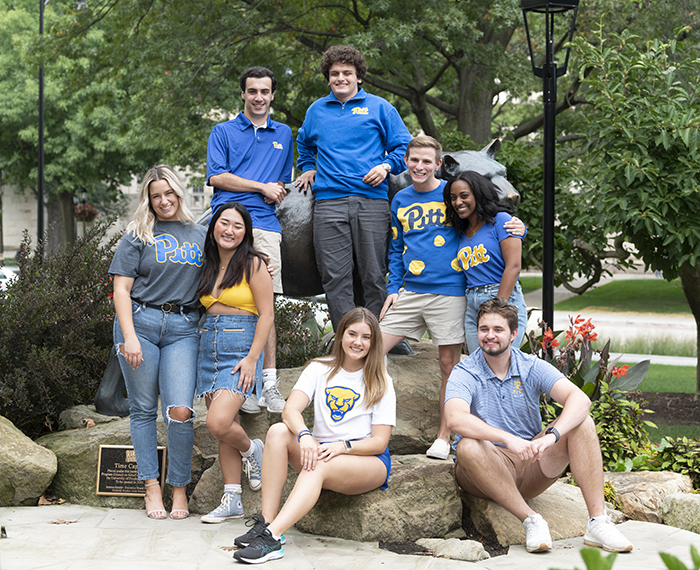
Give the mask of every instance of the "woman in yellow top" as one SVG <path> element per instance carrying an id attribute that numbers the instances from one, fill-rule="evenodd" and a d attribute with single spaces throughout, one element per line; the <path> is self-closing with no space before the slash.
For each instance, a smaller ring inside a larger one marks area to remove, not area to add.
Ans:
<path id="1" fill-rule="evenodd" d="M 224 483 L 224 493 L 219 507 L 200 519 L 207 523 L 218 523 L 243 516 L 241 498 L 241 468 L 246 471 L 251 489 L 258 490 L 261 486 L 261 468 L 263 445 L 261 440 L 251 440 L 240 425 L 238 412 L 246 397 L 250 395 L 256 382 L 262 379 L 263 349 L 273 323 L 274 315 L 273 286 L 263 256 L 254 249 L 251 218 L 246 208 L 237 202 L 230 202 L 221 206 L 212 217 L 207 234 L 204 249 L 206 258 L 201 280 L 197 293 L 207 312 L 200 340 L 197 375 L 197 397 L 204 396 L 208 410 L 207 427 L 219 441 L 219 456 Z"/>

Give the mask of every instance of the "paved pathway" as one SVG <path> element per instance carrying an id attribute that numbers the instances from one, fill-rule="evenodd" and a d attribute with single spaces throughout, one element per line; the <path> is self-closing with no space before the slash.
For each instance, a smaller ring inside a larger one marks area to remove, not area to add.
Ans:
<path id="1" fill-rule="evenodd" d="M 0 539 L 0 570 L 203 570 L 245 567 L 232 559 L 231 539 L 247 530 L 242 519 L 218 525 L 204 525 L 195 516 L 183 521 L 166 520 L 156 521 L 148 519 L 143 510 L 95 508 L 65 504 L 53 506 L 0 508 L 0 524 L 6 527 L 8 539 Z M 474 564 L 425 556 L 398 555 L 378 548 L 376 543 L 364 543 L 302 534 L 293 529 L 286 534 L 285 557 L 264 565 L 270 570 L 375 570 L 418 570 L 483 569 L 540 570 L 585 568 L 579 553 L 583 545 L 582 538 L 555 541 L 552 553 L 528 554 L 522 546 L 512 546 L 508 554 Z M 612 570 L 662 570 L 666 568 L 657 554 L 661 551 L 677 555 L 686 565 L 690 565 L 690 544 L 700 549 L 700 535 L 662 525 L 629 521 L 619 527 L 635 545 L 633 553 L 619 554 Z"/>

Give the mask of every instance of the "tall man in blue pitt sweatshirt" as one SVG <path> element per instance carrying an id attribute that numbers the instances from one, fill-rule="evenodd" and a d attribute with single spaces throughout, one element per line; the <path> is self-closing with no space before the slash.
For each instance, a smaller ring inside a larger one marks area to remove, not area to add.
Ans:
<path id="1" fill-rule="evenodd" d="M 297 137 L 298 160 L 297 167 L 303 172 L 295 184 L 305 190 L 312 184 L 315 197 L 313 230 L 316 258 L 334 329 L 346 312 L 355 307 L 357 300 L 379 317 L 386 295 L 386 257 L 389 239 L 390 216 L 388 198 L 388 176 L 390 172 L 398 173 L 404 170 L 403 156 L 411 136 L 395 108 L 383 98 L 365 92 L 361 87 L 366 71 L 364 55 L 352 46 L 340 45 L 329 48 L 323 55 L 320 67 L 332 93 L 312 103 Z M 362 299 L 354 299 L 353 272 L 356 265 L 362 291 Z"/>

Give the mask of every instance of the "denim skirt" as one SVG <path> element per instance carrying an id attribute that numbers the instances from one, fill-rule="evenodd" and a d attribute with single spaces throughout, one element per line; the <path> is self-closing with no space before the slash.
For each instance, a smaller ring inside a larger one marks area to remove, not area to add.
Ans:
<path id="1" fill-rule="evenodd" d="M 241 360 L 247 356 L 252 345 L 258 319 L 257 315 L 207 315 L 201 333 L 197 369 L 197 398 L 206 395 L 213 395 L 216 390 L 227 389 L 250 397 L 254 387 L 261 388 L 262 382 L 263 352 L 258 359 L 254 383 L 248 391 L 244 392 L 238 388 L 240 373 L 230 374 Z"/>

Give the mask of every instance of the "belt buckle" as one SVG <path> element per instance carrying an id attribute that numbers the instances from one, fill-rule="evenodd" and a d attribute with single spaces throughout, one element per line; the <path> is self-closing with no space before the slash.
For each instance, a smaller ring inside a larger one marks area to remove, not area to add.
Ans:
<path id="1" fill-rule="evenodd" d="M 161 310 L 165 313 L 171 314 L 173 313 L 172 309 L 174 304 L 169 302 L 161 305 Z M 167 310 L 166 308 L 167 305 Z"/>

